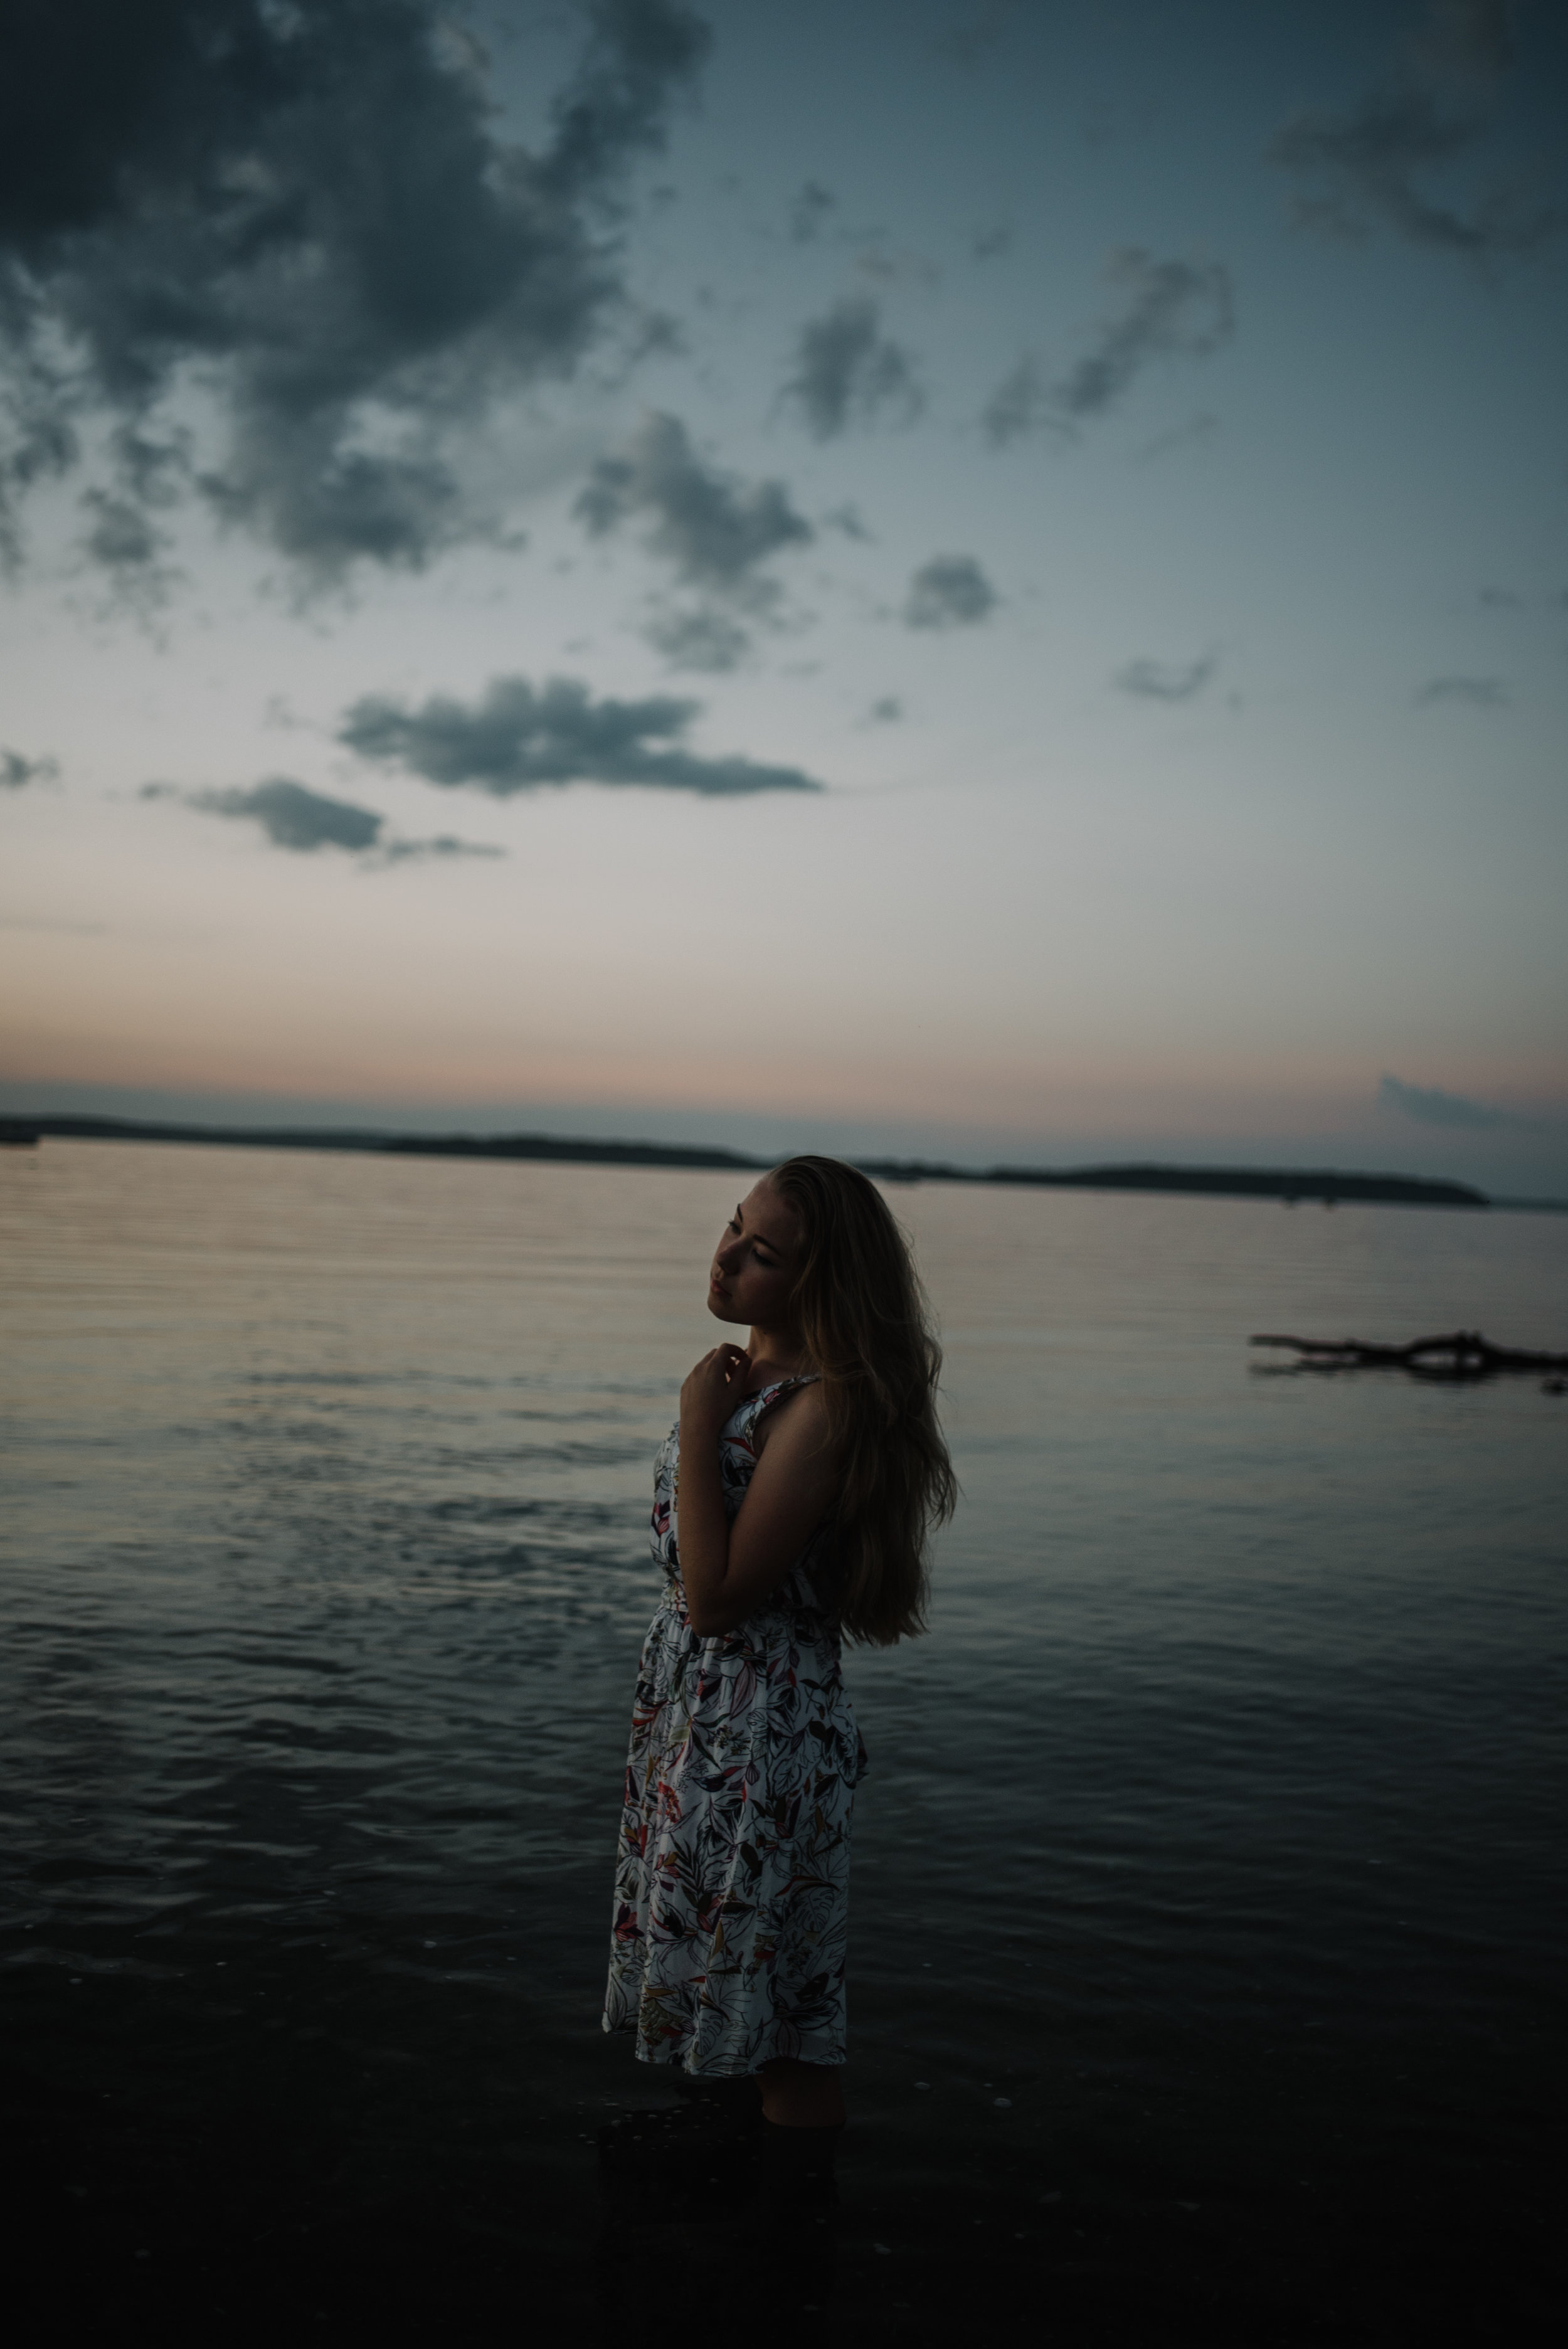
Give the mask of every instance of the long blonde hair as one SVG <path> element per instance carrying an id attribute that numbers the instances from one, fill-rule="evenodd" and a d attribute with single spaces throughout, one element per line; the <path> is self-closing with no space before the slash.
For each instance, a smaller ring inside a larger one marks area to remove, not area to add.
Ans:
<path id="1" fill-rule="evenodd" d="M 959 1491 L 937 1418 L 935 1397 L 942 1357 L 906 1239 L 876 1186 L 854 1167 L 830 1158 L 801 1154 L 783 1162 L 768 1179 L 800 1222 L 802 1243 L 791 1302 L 791 1317 L 822 1386 L 830 1434 L 841 1468 L 841 1497 L 834 1516 L 839 1562 L 833 1602 L 841 1627 L 851 1639 L 885 1646 L 923 1630 L 928 1597 L 927 1541 L 932 1529 L 953 1515 Z"/>

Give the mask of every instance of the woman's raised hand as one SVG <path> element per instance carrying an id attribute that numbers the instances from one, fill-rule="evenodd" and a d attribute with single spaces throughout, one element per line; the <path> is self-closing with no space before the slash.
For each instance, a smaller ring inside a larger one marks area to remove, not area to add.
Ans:
<path id="1" fill-rule="evenodd" d="M 686 1377 L 680 1392 L 680 1420 L 683 1434 L 688 1431 L 695 1436 L 716 1437 L 745 1393 L 751 1366 L 749 1354 L 732 1345 L 721 1345 L 705 1355 Z"/>

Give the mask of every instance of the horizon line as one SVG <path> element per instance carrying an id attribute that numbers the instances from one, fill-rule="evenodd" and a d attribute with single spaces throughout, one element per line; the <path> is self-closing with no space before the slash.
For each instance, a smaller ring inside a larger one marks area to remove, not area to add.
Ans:
<path id="1" fill-rule="evenodd" d="M 258 1148 L 341 1150 L 477 1160 L 637 1165 L 699 1171 L 765 1172 L 781 1160 L 716 1145 L 671 1143 L 527 1133 L 509 1134 L 432 1133 L 383 1126 L 315 1126 L 294 1123 L 211 1125 L 194 1121 L 129 1119 L 88 1112 L 0 1113 L 0 1143 L 24 1147 L 45 1137 Z M 942 1160 L 859 1154 L 844 1160 L 874 1179 L 901 1183 L 943 1182 L 1267 1198 L 1324 1204 L 1381 1204 L 1568 1213 L 1568 1200 L 1501 1197 L 1454 1179 L 1344 1169 L 1242 1167 L 1142 1159 L 1054 1168 L 998 1164 L 982 1167 Z"/>

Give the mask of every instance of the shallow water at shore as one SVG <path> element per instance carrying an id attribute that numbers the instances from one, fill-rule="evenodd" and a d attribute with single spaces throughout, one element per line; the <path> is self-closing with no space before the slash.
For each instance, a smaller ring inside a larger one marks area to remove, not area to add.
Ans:
<path id="1" fill-rule="evenodd" d="M 855 1821 L 850 2086 L 835 2277 L 813 2282 L 830 2338 L 918 2337 L 984 2295 L 1056 2312 L 1071 2340 L 1511 2340 L 1544 2321 L 1550 2135 L 1564 2083 L 1558 1966 L 1568 1653 L 1563 1497 L 1568 1405 L 1530 1377 L 1455 1388 L 1381 1374 L 1282 1376 L 1246 1350 L 1253 1329 L 1393 1338 L 1463 1325 L 1524 1346 L 1568 1344 L 1568 1219 L 931 1187 L 898 1191 L 945 1330 L 947 1414 L 966 1501 L 941 1551 L 932 1638 L 849 1664 L 872 1763 Z M 4 1764 L 14 2183 L 57 2264 L 106 2308 L 365 2315 L 374 2298 L 489 2318 L 517 2297 L 620 2330 L 592 2138 L 607 2114 L 670 2094 L 596 2027 L 631 1672 L 656 1589 L 644 1537 L 652 1462 L 684 1370 L 711 1340 L 700 1276 L 730 1187 L 711 1174 L 53 1143 L 0 1163 L 5 1261 Z M 662 2225 L 700 2261 L 712 2190 L 699 2178 Z"/>

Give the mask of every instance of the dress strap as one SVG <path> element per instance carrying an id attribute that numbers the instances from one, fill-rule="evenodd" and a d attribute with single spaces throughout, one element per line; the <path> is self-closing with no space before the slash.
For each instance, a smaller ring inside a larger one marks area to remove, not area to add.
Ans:
<path id="1" fill-rule="evenodd" d="M 760 1401 L 766 1399 L 769 1403 L 789 1389 L 820 1381 L 820 1373 L 810 1372 L 791 1374 L 759 1390 L 755 1397 L 748 1398 L 748 1401 Z"/>
<path id="2" fill-rule="evenodd" d="M 791 1390 L 819 1381 L 820 1373 L 795 1373 L 772 1382 L 742 1400 L 737 1406 L 729 1424 L 736 1429 L 748 1431 L 785 1394 Z"/>

